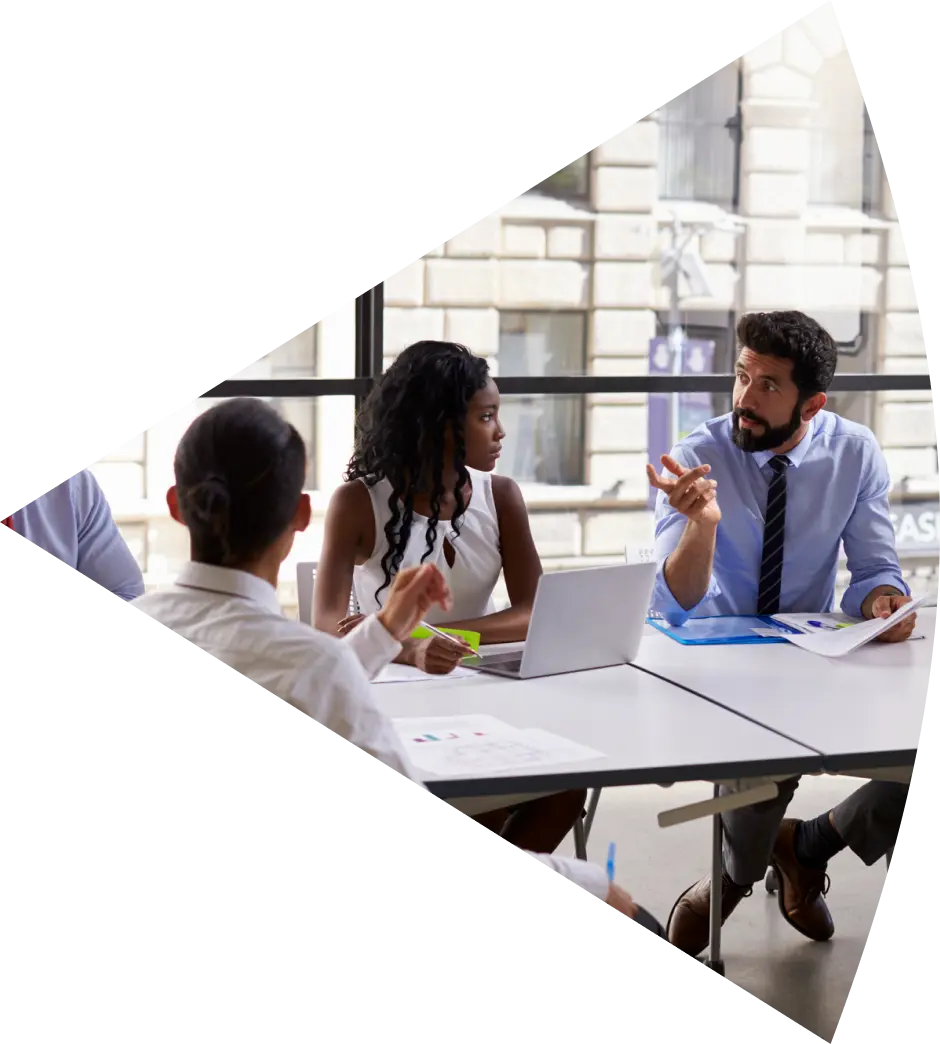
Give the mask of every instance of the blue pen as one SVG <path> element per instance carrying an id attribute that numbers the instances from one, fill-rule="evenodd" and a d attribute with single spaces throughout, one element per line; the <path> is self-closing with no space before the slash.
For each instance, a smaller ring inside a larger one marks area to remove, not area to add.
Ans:
<path id="1" fill-rule="evenodd" d="M 809 625 L 820 629 L 831 630 L 837 630 L 838 628 L 834 626 L 823 623 L 819 621 L 810 620 L 812 621 L 808 621 Z"/>
<path id="2" fill-rule="evenodd" d="M 615 866 L 616 844 L 612 841 L 609 845 L 607 863 L 607 873 L 609 882 L 613 882 L 615 874 Z"/>

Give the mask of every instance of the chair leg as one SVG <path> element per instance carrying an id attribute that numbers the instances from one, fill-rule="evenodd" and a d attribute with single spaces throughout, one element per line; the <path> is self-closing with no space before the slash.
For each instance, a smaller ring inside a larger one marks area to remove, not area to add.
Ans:
<path id="1" fill-rule="evenodd" d="M 595 814 L 599 803 L 601 792 L 601 787 L 592 791 L 590 796 L 586 814 L 584 821 L 584 828 L 585 844 L 589 840 Z"/>
<path id="2" fill-rule="evenodd" d="M 582 860 L 587 860 L 586 838 L 585 833 L 583 813 L 577 819 L 573 827 L 574 836 L 575 858 Z"/>

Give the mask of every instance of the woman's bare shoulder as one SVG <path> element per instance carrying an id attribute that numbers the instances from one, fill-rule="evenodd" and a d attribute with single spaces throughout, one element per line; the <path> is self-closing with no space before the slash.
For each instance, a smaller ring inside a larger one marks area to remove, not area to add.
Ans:
<path id="1" fill-rule="evenodd" d="M 343 483 L 335 489 L 330 499 L 329 508 L 329 513 L 338 515 L 343 521 L 353 523 L 358 520 L 371 519 L 372 513 L 370 493 L 364 482 L 354 479 Z"/>

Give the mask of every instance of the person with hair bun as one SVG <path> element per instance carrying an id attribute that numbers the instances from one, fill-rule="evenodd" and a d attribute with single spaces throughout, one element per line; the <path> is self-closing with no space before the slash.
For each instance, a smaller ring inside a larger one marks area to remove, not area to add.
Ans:
<path id="1" fill-rule="evenodd" d="M 310 497 L 304 493 L 305 449 L 299 433 L 271 407 L 253 398 L 223 401 L 196 419 L 184 435 L 174 459 L 175 483 L 166 496 L 170 513 L 190 531 L 191 559 L 171 589 L 144 594 L 133 605 L 392 768 L 423 786 L 387 717 L 375 703 L 370 679 L 400 652 L 401 642 L 433 606 L 447 613 L 453 605 L 442 571 L 430 563 L 398 569 L 379 610 L 341 640 L 284 616 L 275 593 L 280 566 L 291 550 L 295 534 L 307 528 L 311 515 Z M 531 852 L 541 862 L 661 936 L 663 928 L 596 864 Z"/>
<path id="2" fill-rule="evenodd" d="M 433 608 L 427 622 L 480 633 L 483 644 L 516 642 L 526 638 L 534 596 L 542 570 L 521 492 L 513 480 L 493 474 L 505 433 L 499 422 L 500 397 L 485 360 L 455 342 L 421 341 L 406 347 L 377 382 L 358 413 L 354 451 L 343 483 L 330 499 L 314 593 L 315 626 L 332 634 L 351 634 L 382 607 L 397 572 L 429 561 L 445 575 L 454 600 L 450 609 Z M 553 852 L 582 813 L 587 791 L 580 790 L 518 799 L 497 808 L 480 799 L 455 804 L 519 847 Z M 471 649 L 437 637 L 405 640 L 398 661 L 435 674 L 449 674 Z M 492 595 L 501 573 L 505 576 L 511 607 L 496 612 Z M 353 586 L 361 613 L 347 616 Z"/>

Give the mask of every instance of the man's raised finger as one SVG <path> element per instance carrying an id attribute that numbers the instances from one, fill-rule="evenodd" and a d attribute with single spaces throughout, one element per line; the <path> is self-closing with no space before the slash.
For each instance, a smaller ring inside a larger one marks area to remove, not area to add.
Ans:
<path id="1" fill-rule="evenodd" d="M 661 458 L 661 462 L 665 469 L 677 477 L 681 477 L 687 470 L 668 454 L 664 454 Z"/>
<path id="2" fill-rule="evenodd" d="M 656 471 L 652 464 L 646 464 L 647 475 L 650 485 L 654 488 L 664 492 L 668 495 L 673 489 L 676 481 L 662 478 Z"/>
<path id="3" fill-rule="evenodd" d="M 707 475 L 710 470 L 710 465 L 700 465 L 699 467 L 690 470 L 684 473 L 675 483 L 674 491 L 676 495 L 684 495 L 685 490 L 695 486 Z"/>

